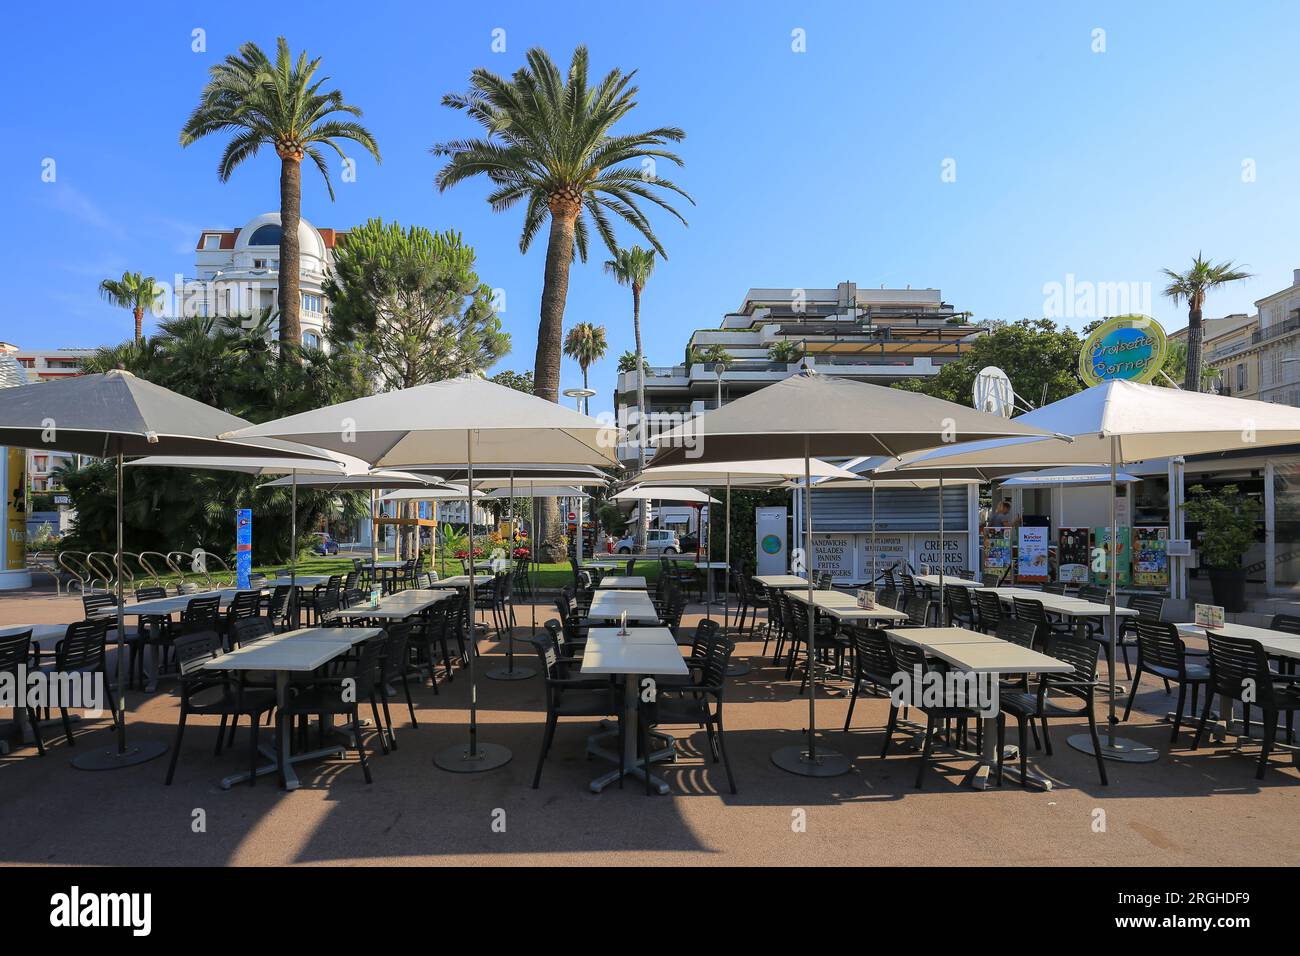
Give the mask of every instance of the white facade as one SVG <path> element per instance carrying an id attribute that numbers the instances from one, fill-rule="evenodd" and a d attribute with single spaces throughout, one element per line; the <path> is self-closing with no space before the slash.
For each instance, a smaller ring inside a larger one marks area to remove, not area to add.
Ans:
<path id="1" fill-rule="evenodd" d="M 1300 268 L 1293 272 L 1293 283 L 1287 288 L 1258 300 L 1259 328 L 1255 335 L 1260 348 L 1259 357 L 1260 384 L 1259 398 L 1265 401 L 1300 406 Z"/>
<path id="2" fill-rule="evenodd" d="M 276 309 L 278 295 L 279 243 L 281 234 L 279 213 L 269 212 L 255 217 L 236 230 L 206 229 L 201 232 L 196 249 L 194 279 L 185 283 L 184 298 L 197 314 L 250 317 L 262 309 Z M 328 306 L 323 289 L 327 271 L 333 262 L 333 251 L 343 234 L 331 229 L 318 229 L 305 219 L 299 219 L 301 323 L 303 344 L 323 348 Z M 278 328 L 273 325 L 273 334 L 278 336 Z"/>
<path id="3" fill-rule="evenodd" d="M 13 358 L 26 374 L 28 382 L 46 381 L 80 374 L 84 361 L 95 354 L 95 349 L 74 348 L 43 350 L 24 349 L 10 343 L 0 342 L 0 352 Z M 67 452 L 46 450 L 29 450 L 27 457 L 27 477 L 30 488 L 34 491 L 43 491 L 54 485 L 53 474 L 62 465 L 79 457 Z"/>

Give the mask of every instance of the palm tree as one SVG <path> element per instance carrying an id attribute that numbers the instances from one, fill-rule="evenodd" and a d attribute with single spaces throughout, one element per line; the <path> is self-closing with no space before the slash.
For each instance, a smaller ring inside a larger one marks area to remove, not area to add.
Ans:
<path id="1" fill-rule="evenodd" d="M 299 226 L 301 215 L 301 163 L 308 156 L 324 178 L 331 200 L 335 199 L 326 161 L 319 147 L 325 145 L 347 160 L 338 140 L 350 140 L 363 146 L 379 163 L 381 154 L 371 133 L 356 121 L 336 118 L 335 113 L 360 118 L 361 109 L 345 102 L 339 90 L 320 90 L 329 77 L 315 77 L 321 59 L 308 60 L 305 51 L 294 62 L 285 37 L 279 37 L 274 63 L 256 43 L 249 42 L 211 69 L 199 103 L 182 129 L 179 142 L 184 147 L 211 133 L 233 132 L 218 165 L 218 178 L 225 183 L 237 166 L 256 155 L 262 146 L 272 146 L 280 160 L 280 225 L 278 280 L 281 358 L 289 357 L 300 341 L 299 258 Z"/>
<path id="2" fill-rule="evenodd" d="M 151 309 L 164 294 L 153 276 L 143 276 L 137 272 L 124 272 L 120 280 L 108 279 L 103 280 L 98 287 L 101 297 L 107 302 L 115 306 L 132 310 L 135 323 L 135 342 L 140 343 L 143 338 L 142 330 L 144 311 Z"/>
<path id="3" fill-rule="evenodd" d="M 534 370 L 534 394 L 558 403 L 564 315 L 570 268 L 575 254 L 586 262 L 590 222 L 612 254 L 617 249 L 610 215 L 631 224 L 661 255 L 666 255 L 638 200 L 661 207 L 685 224 L 685 220 L 660 192 L 675 192 L 693 204 L 690 195 L 655 171 L 656 159 L 682 165 L 680 157 L 664 147 L 685 137 L 677 127 L 661 127 L 638 133 L 613 134 L 612 127 L 636 106 L 637 87 L 630 84 L 635 74 L 612 69 L 593 88 L 588 81 L 588 51 L 582 44 L 575 49 L 567 73 L 562 72 L 543 49 L 535 48 L 526 53 L 526 64 L 507 79 L 480 67 L 471 73 L 469 92 L 443 96 L 443 105 L 464 111 L 485 129 L 486 137 L 443 142 L 431 148 L 434 155 L 450 157 L 435 179 L 440 192 L 481 174 L 495 187 L 487 198 L 494 211 L 504 211 L 523 201 L 524 215 L 519 247 L 524 254 L 549 218 L 548 237 Z M 558 512 L 553 499 L 545 499 L 541 514 L 541 546 L 550 560 L 557 549 Z"/>
<path id="4" fill-rule="evenodd" d="M 564 342 L 564 354 L 578 362 L 582 370 L 584 390 L 588 387 L 588 369 L 591 364 L 603 358 L 607 351 L 606 328 L 587 322 L 580 322 L 571 328 Z M 584 400 L 585 409 L 589 414 L 589 397 Z"/>
<path id="5" fill-rule="evenodd" d="M 1179 273 L 1169 269 L 1162 270 L 1170 282 L 1163 294 L 1177 304 L 1185 299 L 1189 309 L 1186 367 L 1184 378 L 1184 390 L 1199 391 L 1202 365 L 1202 310 L 1208 292 L 1227 283 L 1251 278 L 1251 274 L 1237 267 L 1231 261 L 1215 264 L 1208 261 L 1199 251 L 1187 273 Z"/>

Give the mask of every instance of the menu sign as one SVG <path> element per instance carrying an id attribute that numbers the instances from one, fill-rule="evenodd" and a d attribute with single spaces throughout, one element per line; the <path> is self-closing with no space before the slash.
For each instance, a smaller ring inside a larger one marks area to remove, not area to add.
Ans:
<path id="1" fill-rule="evenodd" d="M 1017 582 L 1047 582 L 1049 575 L 1049 565 L 1048 528 L 1021 526 L 1019 530 L 1019 543 L 1017 563 Z"/>
<path id="2" fill-rule="evenodd" d="M 1211 629 L 1221 629 L 1225 623 L 1225 612 L 1224 607 L 1220 606 L 1201 604 L 1195 604 L 1195 623 L 1200 626 Z"/>
<path id="3" fill-rule="evenodd" d="M 858 589 L 856 593 L 858 607 L 866 609 L 874 609 L 876 605 L 874 590 L 868 589 Z"/>
<path id="4" fill-rule="evenodd" d="M 1091 533 L 1088 527 L 1067 527 L 1060 529 L 1058 540 L 1058 566 L 1057 577 L 1060 582 L 1079 584 L 1087 584 L 1091 557 Z"/>

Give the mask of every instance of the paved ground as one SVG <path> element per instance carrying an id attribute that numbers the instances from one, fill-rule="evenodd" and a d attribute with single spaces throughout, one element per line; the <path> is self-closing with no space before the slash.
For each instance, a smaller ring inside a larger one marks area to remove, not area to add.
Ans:
<path id="1" fill-rule="evenodd" d="M 110 739 L 108 718 L 79 722 L 75 749 L 50 730 L 44 759 L 25 746 L 0 759 L 0 862 L 36 864 L 533 864 L 977 864 L 1188 865 L 1293 864 L 1300 859 L 1300 831 L 1292 825 L 1300 804 L 1300 775 L 1287 757 L 1277 757 L 1264 782 L 1255 781 L 1251 759 L 1218 746 L 1190 754 L 1188 733 L 1169 756 L 1169 728 L 1156 720 L 1173 702 L 1152 682 L 1124 732 L 1167 754 L 1154 765 L 1110 765 L 1111 787 L 1100 787 L 1092 761 L 1064 745 L 1068 725 L 1054 729 L 1055 756 L 1031 755 L 1060 785 L 1051 792 L 1025 792 L 1012 785 L 980 794 L 959 786 L 970 758 L 942 754 L 922 791 L 912 789 L 916 755 L 903 736 L 889 759 L 878 759 L 888 704 L 880 699 L 860 701 L 851 733 L 842 732 L 846 703 L 837 697 L 822 701 L 817 718 L 826 740 L 854 759 L 850 775 L 818 780 L 789 776 L 768 762 L 772 750 L 797 740 L 808 709 L 781 669 L 758 657 L 759 644 L 742 643 L 737 653 L 757 666 L 731 686 L 726 713 L 738 795 L 728 794 L 721 768 L 704 757 L 703 731 L 678 730 L 683 757 L 663 773 L 674 789 L 668 797 L 646 797 L 638 785 L 593 796 L 585 784 L 605 767 L 583 757 L 589 721 L 563 721 L 538 791 L 528 787 L 540 742 L 544 692 L 538 679 L 512 683 L 480 682 L 482 738 L 511 748 L 514 762 L 489 774 L 460 776 L 441 772 L 431 762 L 437 749 L 466 739 L 467 679 L 417 691 L 418 729 L 397 709 L 400 751 L 373 759 L 374 785 L 366 786 L 354 758 L 302 767 L 304 789 L 285 794 L 266 777 L 255 787 L 221 791 L 216 780 L 246 765 L 246 737 L 214 759 L 215 720 L 190 723 L 173 787 L 163 787 L 167 759 L 116 772 L 86 773 L 69 766 L 72 754 Z M 79 600 L 42 595 L 0 596 L 0 625 L 66 621 L 80 617 Z M 130 733 L 138 738 L 172 740 L 178 703 L 166 683 L 159 695 L 130 695 Z M 484 644 L 489 667 L 498 649 Z"/>

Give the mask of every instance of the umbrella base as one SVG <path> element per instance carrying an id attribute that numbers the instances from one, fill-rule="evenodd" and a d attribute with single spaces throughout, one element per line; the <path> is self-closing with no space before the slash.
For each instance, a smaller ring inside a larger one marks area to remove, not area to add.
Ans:
<path id="1" fill-rule="evenodd" d="M 488 679 L 502 681 L 517 681 L 531 678 L 535 676 L 535 671 L 531 668 L 515 666 L 513 667 L 502 667 L 489 670 L 485 675 Z"/>
<path id="2" fill-rule="evenodd" d="M 1115 737 L 1109 737 L 1103 732 L 1100 736 L 1101 746 L 1101 755 L 1104 759 L 1128 763 L 1145 763 L 1157 761 L 1161 755 L 1153 748 L 1130 739 Z M 1095 755 L 1091 734 L 1071 735 L 1067 740 L 1068 745 L 1076 750 L 1089 755 Z"/>
<path id="3" fill-rule="evenodd" d="M 120 769 L 144 763 L 153 760 L 167 752 L 168 745 L 159 741 L 145 741 L 128 744 L 123 752 L 119 752 L 116 743 L 108 747 L 101 747 L 79 754 L 72 762 L 72 766 L 80 770 L 95 771 Z"/>
<path id="4" fill-rule="evenodd" d="M 847 773 L 850 768 L 849 761 L 843 754 L 827 749 L 817 748 L 815 759 L 810 757 L 807 746 L 802 744 L 785 747 L 773 752 L 771 756 L 772 762 L 781 769 L 793 774 L 809 777 L 831 777 Z"/>
<path id="5" fill-rule="evenodd" d="M 510 762 L 513 755 L 509 749 L 500 745 L 488 743 L 479 743 L 477 753 L 471 753 L 467 747 L 458 745 L 443 749 L 436 754 L 434 760 L 435 765 L 445 771 L 456 773 L 477 773 L 496 769 Z"/>

